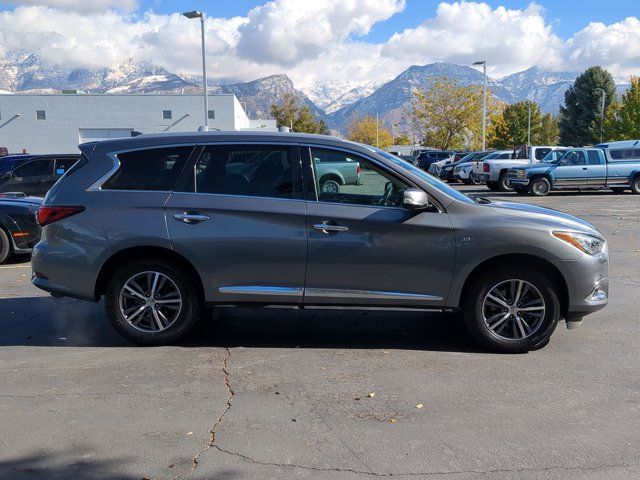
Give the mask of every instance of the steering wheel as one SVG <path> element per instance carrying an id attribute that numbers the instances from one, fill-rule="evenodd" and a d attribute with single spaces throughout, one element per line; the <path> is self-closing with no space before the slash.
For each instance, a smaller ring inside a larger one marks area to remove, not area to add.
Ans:
<path id="1" fill-rule="evenodd" d="M 378 206 L 395 206 L 393 202 L 392 203 L 391 198 L 395 190 L 394 186 L 392 182 L 387 182 L 385 186 L 385 190 L 383 195 L 378 202 Z"/>

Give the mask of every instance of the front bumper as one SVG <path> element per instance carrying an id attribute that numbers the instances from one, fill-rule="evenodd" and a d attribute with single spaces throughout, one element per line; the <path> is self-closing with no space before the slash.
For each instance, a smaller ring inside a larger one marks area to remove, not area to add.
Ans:
<path id="1" fill-rule="evenodd" d="M 568 302 L 565 313 L 567 318 L 578 318 L 602 309 L 607 305 L 609 292 L 608 251 L 597 256 L 583 255 L 580 259 L 573 261 L 557 261 L 553 263 L 562 274 L 567 285 Z"/>
<path id="2" fill-rule="evenodd" d="M 530 181 L 529 179 L 525 178 L 524 179 L 520 178 L 512 177 L 508 177 L 509 181 L 512 185 L 527 186 L 529 185 Z"/>

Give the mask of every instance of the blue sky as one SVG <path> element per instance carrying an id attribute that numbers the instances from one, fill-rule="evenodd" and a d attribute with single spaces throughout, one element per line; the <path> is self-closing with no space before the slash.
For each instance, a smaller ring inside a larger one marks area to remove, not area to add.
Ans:
<path id="1" fill-rule="evenodd" d="M 640 72 L 640 0 L 541 0 L 535 3 L 524 0 L 499 1 L 373 0 L 218 0 L 189 2 L 174 0 L 0 0 L 0 58 L 25 50 L 38 54 L 45 62 L 68 67 L 97 68 L 121 64 L 130 60 L 148 62 L 176 73 L 198 75 L 200 71 L 200 37 L 197 23 L 182 17 L 179 12 L 196 9 L 207 12 L 206 30 L 208 73 L 213 80 L 246 81 L 273 74 L 287 74 L 297 87 L 312 97 L 325 91 L 345 93 L 354 88 L 367 89 L 392 79 L 410 66 L 440 61 L 469 65 L 477 60 L 486 60 L 489 74 L 498 78 L 536 66 L 551 71 L 581 71 L 593 65 L 605 66 L 621 83 Z"/>
<path id="2" fill-rule="evenodd" d="M 640 0 L 538 0 L 537 3 L 543 6 L 547 20 L 557 25 L 556 32 L 561 38 L 566 39 L 591 22 L 601 22 L 609 24 L 640 13 Z M 193 9 L 202 10 L 212 16 L 224 17 L 243 16 L 253 7 L 261 5 L 266 2 L 255 0 L 206 1 L 185 2 L 178 0 L 146 0 L 141 3 L 141 10 L 151 9 L 159 13 L 169 13 Z M 407 0 L 405 9 L 388 20 L 374 26 L 370 34 L 364 38 L 370 41 L 380 42 L 385 40 L 394 33 L 401 31 L 405 28 L 417 26 L 421 21 L 433 15 L 437 6 L 443 0 Z M 508 8 L 524 9 L 532 2 L 524 0 L 514 0 L 506 1 L 484 0 L 493 7 L 504 6 Z"/>

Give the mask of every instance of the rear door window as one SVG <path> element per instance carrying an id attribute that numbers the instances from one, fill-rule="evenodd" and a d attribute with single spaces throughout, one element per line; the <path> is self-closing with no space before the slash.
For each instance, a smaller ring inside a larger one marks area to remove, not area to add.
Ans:
<path id="1" fill-rule="evenodd" d="M 14 170 L 13 175 L 15 177 L 23 178 L 53 175 L 53 160 L 49 159 L 44 160 L 37 160 L 31 161 L 19 167 Z"/>
<path id="2" fill-rule="evenodd" d="M 292 160 L 291 147 L 286 145 L 210 145 L 205 147 L 200 157 L 196 162 L 187 182 L 186 191 L 198 193 L 282 198 L 294 198 L 294 171 Z"/>
<path id="3" fill-rule="evenodd" d="M 62 175 L 74 165 L 79 159 L 76 157 L 69 157 L 67 158 L 61 158 L 55 159 L 55 175 Z"/>
<path id="4" fill-rule="evenodd" d="M 552 149 L 548 148 L 540 148 L 535 150 L 535 158 L 538 160 L 540 160 L 546 156 Z"/>
<path id="5" fill-rule="evenodd" d="M 589 165 L 600 165 L 601 163 L 601 157 L 599 152 L 595 150 L 589 150 L 588 153 L 588 159 Z"/>
<path id="6" fill-rule="evenodd" d="M 194 148 L 193 146 L 180 146 L 178 147 L 152 148 L 121 153 L 117 155 L 120 165 L 116 173 L 102 185 L 102 189 L 113 190 L 172 191 L 182 171 Z"/>

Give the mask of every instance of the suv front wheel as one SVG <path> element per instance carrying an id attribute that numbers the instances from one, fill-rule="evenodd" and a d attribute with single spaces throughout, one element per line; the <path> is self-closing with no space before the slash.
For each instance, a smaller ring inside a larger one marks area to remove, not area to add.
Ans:
<path id="1" fill-rule="evenodd" d="M 467 329 L 474 339 L 484 346 L 492 350 L 508 353 L 522 353 L 539 348 L 547 343 L 556 326 L 560 316 L 559 300 L 553 283 L 547 275 L 524 268 L 505 267 L 500 269 L 493 269 L 476 278 L 466 291 L 469 293 L 463 301 L 463 315 Z"/>
<path id="2" fill-rule="evenodd" d="M 194 283 L 180 268 L 166 261 L 149 259 L 134 262 L 120 268 L 112 275 L 107 288 L 105 302 L 108 319 L 117 332 L 129 340 L 140 345 L 164 345 L 173 343 L 186 334 L 199 319 L 200 303 Z"/>

